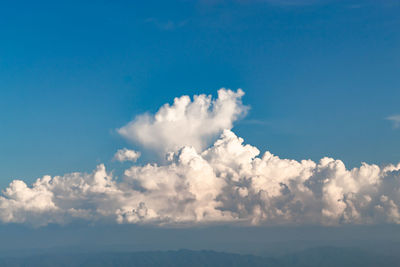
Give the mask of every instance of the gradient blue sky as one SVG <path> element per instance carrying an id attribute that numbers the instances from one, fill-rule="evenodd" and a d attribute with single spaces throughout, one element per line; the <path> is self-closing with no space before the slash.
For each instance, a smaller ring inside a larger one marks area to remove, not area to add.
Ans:
<path id="1" fill-rule="evenodd" d="M 115 129 L 124 125 L 136 115 L 146 111 L 155 112 L 161 104 L 172 102 L 174 96 L 203 93 L 214 94 L 221 87 L 234 89 L 241 88 L 246 92 L 243 102 L 251 107 L 248 116 L 236 124 L 234 131 L 248 143 L 283 157 L 298 159 L 309 158 L 317 160 L 325 155 L 341 159 L 349 166 L 358 166 L 362 161 L 379 164 L 400 162 L 400 129 L 396 129 L 386 118 L 400 113 L 400 1 L 289 1 L 222 1 L 95 1 L 66 1 L 62 4 L 51 1 L 16 1 L 0 6 L 0 184 L 2 188 L 13 179 L 22 178 L 28 182 L 45 174 L 58 175 L 74 171 L 91 171 L 99 162 L 109 164 L 115 151 L 122 147 L 134 148 L 116 134 Z"/>

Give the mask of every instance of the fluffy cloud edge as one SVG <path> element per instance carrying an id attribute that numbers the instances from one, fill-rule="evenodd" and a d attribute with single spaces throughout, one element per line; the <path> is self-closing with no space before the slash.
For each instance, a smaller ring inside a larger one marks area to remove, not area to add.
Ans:
<path id="1" fill-rule="evenodd" d="M 299 161 L 279 158 L 267 151 L 262 156 L 256 147 L 243 144 L 244 140 L 229 130 L 225 130 L 213 146 L 199 153 L 192 147 L 186 146 L 172 154 L 169 161 L 163 165 L 151 163 L 143 165 L 134 165 L 125 170 L 123 179 L 119 181 L 106 171 L 105 166 L 101 164 L 91 173 L 73 173 L 55 177 L 45 176 L 37 180 L 30 186 L 19 180 L 13 181 L 0 198 L 0 220 L 4 223 L 25 223 L 39 226 L 51 223 L 63 224 L 79 220 L 94 222 L 104 221 L 119 223 L 186 226 L 210 224 L 270 225 L 291 224 L 312 224 L 331 225 L 354 224 L 400 223 L 400 164 L 381 167 L 364 163 L 359 168 L 347 169 L 342 161 L 324 157 L 317 163 L 310 160 Z"/>
<path id="2" fill-rule="evenodd" d="M 119 149 L 115 154 L 113 158 L 113 160 L 121 162 L 129 161 L 134 162 L 138 161 L 137 160 L 141 155 L 141 153 L 137 151 L 132 150 L 125 148 L 121 149 Z"/>
<path id="3" fill-rule="evenodd" d="M 133 162 L 120 178 L 113 176 L 113 172 L 107 172 L 104 164 L 100 164 L 92 173 L 72 173 L 56 177 L 44 176 L 36 180 L 30 187 L 22 180 L 13 180 L 0 196 L 0 221 L 4 223 L 20 223 L 41 226 L 53 223 L 62 224 L 83 220 L 91 223 L 98 222 L 185 226 L 209 224 L 269 225 L 292 224 L 319 224 L 324 225 L 400 223 L 400 164 L 383 166 L 363 163 L 359 168 L 347 169 L 343 161 L 325 157 L 319 161 L 282 159 L 267 151 L 261 156 L 258 148 L 247 144 L 231 130 L 234 121 L 246 113 L 248 108 L 242 104 L 241 99 L 244 93 L 239 88 L 236 92 L 221 88 L 216 99 L 203 95 L 176 98 L 173 105 L 166 104 L 154 115 L 142 115 L 119 130 L 125 135 L 147 147 L 168 153 L 167 161 L 162 164 L 152 163 L 141 165 L 134 164 L 141 153 L 127 148 L 117 150 L 113 160 Z M 153 134 L 147 139 L 140 140 L 141 130 Z M 211 146 L 207 145 L 214 135 L 220 135 Z M 192 134 L 200 129 L 200 133 Z"/>
<path id="4" fill-rule="evenodd" d="M 201 94 L 195 95 L 191 98 L 186 95 L 175 98 L 172 105 L 168 104 L 164 104 L 154 115 L 148 113 L 137 116 L 131 122 L 116 130 L 120 135 L 129 141 L 143 147 L 157 152 L 163 156 L 168 152 L 177 150 L 187 145 L 195 147 L 199 151 L 200 151 L 211 145 L 212 141 L 225 129 L 231 129 L 235 121 L 246 115 L 249 107 L 242 104 L 242 99 L 244 92 L 240 89 L 234 91 L 222 88 L 218 91 L 216 100 L 210 95 Z"/>

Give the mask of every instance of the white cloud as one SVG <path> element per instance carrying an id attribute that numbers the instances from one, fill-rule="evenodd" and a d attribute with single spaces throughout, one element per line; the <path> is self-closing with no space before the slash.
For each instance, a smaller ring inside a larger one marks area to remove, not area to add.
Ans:
<path id="1" fill-rule="evenodd" d="M 186 145 L 192 145 L 198 152 L 206 147 L 221 133 L 223 129 L 232 129 L 234 121 L 245 114 L 248 108 L 242 104 L 241 98 L 244 94 L 242 90 L 233 91 L 224 89 L 218 90 L 218 98 L 214 100 L 209 96 L 203 94 L 194 96 L 192 101 L 188 95 L 174 99 L 173 105 L 166 104 L 160 108 L 155 115 L 146 114 L 138 116 L 132 121 L 118 130 L 119 134 L 131 141 L 139 144 L 148 149 L 153 149 L 164 155 L 167 151 L 174 151 Z"/>
<path id="2" fill-rule="evenodd" d="M 392 121 L 393 125 L 393 127 L 397 128 L 400 127 L 400 115 L 393 115 L 388 117 L 385 119 Z"/>
<path id="3" fill-rule="evenodd" d="M 347 169 L 342 161 L 329 158 L 324 158 L 317 162 L 306 160 L 299 161 L 279 158 L 267 151 L 262 156 L 256 147 L 246 144 L 230 130 L 225 129 L 211 147 L 196 150 L 193 145 L 204 146 L 200 138 L 208 138 L 208 134 L 199 134 L 194 138 L 186 137 L 185 145 L 170 153 L 168 161 L 162 165 L 151 163 L 143 165 L 134 165 L 125 171 L 122 179 L 115 179 L 101 164 L 91 174 L 75 173 L 54 177 L 46 176 L 37 180 L 32 186 L 28 186 L 22 181 L 14 180 L 0 198 L 0 221 L 41 225 L 52 223 L 62 224 L 77 220 L 164 225 L 192 225 L 214 223 L 225 223 L 266 225 L 281 224 L 319 224 L 328 225 L 393 223 L 400 224 L 400 164 L 383 167 L 363 163 L 359 168 Z M 197 112 L 210 119 L 204 120 L 210 123 L 211 117 L 220 119 L 220 115 L 215 106 L 205 105 L 209 112 Z M 178 104 L 171 107 L 165 105 L 158 113 L 162 118 L 166 118 L 169 111 L 173 114 L 180 114 Z M 160 127 L 167 132 L 173 133 L 182 126 L 169 122 Z M 178 145 L 173 137 L 166 146 Z M 221 91 L 230 94 L 238 94 L 231 91 Z M 230 99 L 227 104 L 235 106 Z M 222 106 L 219 110 L 227 112 Z M 152 122 L 150 127 L 158 123 Z"/>
<path id="4" fill-rule="evenodd" d="M 119 149 L 114 156 L 114 160 L 121 162 L 129 161 L 136 162 L 139 157 L 140 157 L 141 153 L 136 151 L 127 149 L 128 148 L 122 148 L 124 149 Z"/>

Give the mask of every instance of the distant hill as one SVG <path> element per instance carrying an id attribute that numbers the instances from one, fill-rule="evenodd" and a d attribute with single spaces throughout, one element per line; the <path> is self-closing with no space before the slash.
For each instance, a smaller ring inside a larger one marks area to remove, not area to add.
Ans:
<path id="1" fill-rule="evenodd" d="M 360 266 L 365 267 L 372 266 L 389 267 L 400 266 L 399 258 L 379 255 L 366 251 L 351 248 L 321 247 L 304 250 L 301 252 L 290 254 L 275 258 L 269 258 L 256 256 L 210 251 L 193 251 L 189 250 L 167 251 L 138 252 L 122 253 L 68 253 L 46 254 L 24 257 L 6 257 L 0 258 L 0 266 L 11 267 L 22 267 L 39 266 L 43 267 L 80 266 L 94 266 L 99 267 L 122 266 L 139 266 L 147 267 L 172 266 L 177 267 L 184 266 L 195 267 L 212 266 L 225 267 L 245 266 L 284 267 L 288 266 L 301 267 L 331 267 L 329 266 L 351 267 Z"/>
<path id="2" fill-rule="evenodd" d="M 360 266 L 365 267 L 391 267 L 400 266 L 400 257 L 396 255 L 386 255 L 375 253 L 374 251 L 364 250 L 353 248 L 325 247 L 319 247 L 315 248 L 311 248 L 300 252 L 289 254 L 279 258 L 278 266 L 311 267 L 356 267 Z"/>
<path id="3" fill-rule="evenodd" d="M 183 266 L 187 267 L 214 266 L 229 266 L 233 267 L 238 266 L 278 266 L 275 260 L 256 256 L 225 253 L 210 251 L 200 251 L 180 250 L 178 251 L 151 252 L 115 253 L 62 254 L 48 254 L 32 256 L 20 258 L 4 258 L 0 259 L 0 266 L 21 267 L 39 266 L 43 267 L 68 266 L 95 266 L 99 267 L 120 266 L 140 266 L 147 267 L 170 266 L 178 267 Z"/>

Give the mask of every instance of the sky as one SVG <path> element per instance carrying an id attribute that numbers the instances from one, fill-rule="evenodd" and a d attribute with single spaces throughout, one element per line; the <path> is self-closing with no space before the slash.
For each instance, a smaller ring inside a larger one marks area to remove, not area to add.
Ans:
<path id="1" fill-rule="evenodd" d="M 216 95 L 218 88 L 243 89 L 246 94 L 242 100 L 252 108 L 246 118 L 235 124 L 235 130 L 251 144 L 285 158 L 317 160 L 326 155 L 342 159 L 351 166 L 357 166 L 362 162 L 383 164 L 397 162 L 399 158 L 399 132 L 386 117 L 400 114 L 398 106 L 400 77 L 399 72 L 399 1 L 307 1 L 277 1 L 148 1 L 134 4 L 128 1 L 64 2 L 41 1 L 35 4 L 22 1 L 4 4 L 1 9 L 0 30 L 1 34 L 0 51 L 0 155 L 2 164 L 0 184 L 4 187 L 13 179 L 26 179 L 30 181 L 45 174 L 58 175 L 73 171 L 90 171 L 97 163 L 110 161 L 116 149 L 129 145 L 114 132 L 138 114 L 149 111 L 154 113 L 163 103 L 171 103 L 174 97 L 204 93 Z"/>
<path id="2" fill-rule="evenodd" d="M 44 228 L 50 224 L 90 223 L 130 224 L 183 227 L 226 224 L 241 225 L 371 225 L 400 223 L 399 175 L 400 171 L 400 109 L 398 103 L 400 95 L 400 2 L 307 0 L 211 1 L 108 1 L 28 2 L 20 1 L 4 4 L 0 10 L 0 174 L 0 222 L 24 224 Z"/>

